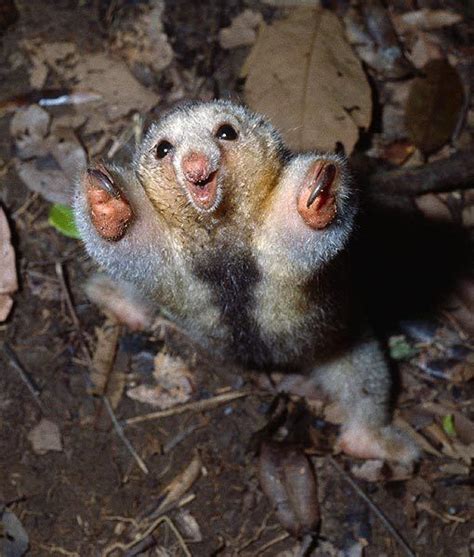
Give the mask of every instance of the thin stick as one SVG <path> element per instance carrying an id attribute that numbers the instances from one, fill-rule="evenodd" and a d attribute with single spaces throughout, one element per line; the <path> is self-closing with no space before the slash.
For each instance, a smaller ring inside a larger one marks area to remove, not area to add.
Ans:
<path id="1" fill-rule="evenodd" d="M 369 507 L 372 511 L 381 521 L 387 530 L 394 538 L 402 548 L 408 557 L 417 557 L 389 520 L 378 507 L 365 493 L 335 459 L 330 455 L 328 459 L 330 463 L 357 494 Z"/>
<path id="2" fill-rule="evenodd" d="M 256 554 L 256 555 L 260 555 L 262 554 L 273 546 L 289 538 L 289 533 L 285 532 L 284 532 L 272 540 L 271 540 L 267 543 L 261 546 L 261 547 Z"/>
<path id="3" fill-rule="evenodd" d="M 28 389 L 32 395 L 34 400 L 44 414 L 44 408 L 39 398 L 41 394 L 41 391 L 34 380 L 31 375 L 20 362 L 15 352 L 11 346 L 5 341 L 3 345 L 5 351 L 9 358 L 11 363 L 15 369 L 18 373 L 21 379 Z"/>
<path id="4" fill-rule="evenodd" d="M 459 151 L 448 158 L 432 162 L 416 168 L 403 168 L 372 174 L 369 178 L 369 194 L 376 196 L 380 194 L 386 194 L 400 196 L 414 196 L 426 193 L 449 192 L 457 189 L 464 190 L 472 188 L 474 177 L 474 152 L 471 148 L 467 150 Z"/>
<path id="5" fill-rule="evenodd" d="M 69 288 L 67 282 L 65 278 L 63 267 L 61 262 L 56 262 L 55 267 L 56 273 L 60 281 L 65 297 L 67 306 L 72 320 L 76 328 L 79 330 L 81 329 L 79 320 L 76 313 L 72 300 Z"/>
<path id="6" fill-rule="evenodd" d="M 151 413 L 130 418 L 124 421 L 125 425 L 129 425 L 147 421 L 159 419 L 176 415 L 191 411 L 200 412 L 208 410 L 231 401 L 249 396 L 259 394 L 255 391 L 235 391 L 233 392 L 225 393 L 211 398 L 183 404 L 166 410 L 154 412 Z"/>
<path id="7" fill-rule="evenodd" d="M 146 465 L 125 435 L 122 427 L 118 421 L 115 415 L 108 399 L 106 396 L 101 396 L 102 399 L 108 412 L 117 433 L 130 453 L 133 457 L 142 471 L 148 475 L 149 471 Z"/>
<path id="8" fill-rule="evenodd" d="M 102 554 L 102 557 L 106 557 L 116 549 L 127 550 L 133 547 L 153 533 L 153 532 L 162 522 L 166 522 L 176 537 L 186 557 L 193 557 L 186 545 L 183 538 L 167 515 L 159 517 L 141 534 L 136 537 L 132 542 L 125 544 L 121 542 L 117 542 L 106 548 Z"/>

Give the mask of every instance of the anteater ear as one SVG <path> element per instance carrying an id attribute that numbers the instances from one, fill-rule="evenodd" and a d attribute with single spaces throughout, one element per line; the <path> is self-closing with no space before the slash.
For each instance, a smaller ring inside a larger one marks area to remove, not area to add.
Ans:
<path id="1" fill-rule="evenodd" d="M 106 240 L 113 241 L 119 241 L 124 235 L 127 228 L 133 219 L 133 212 L 128 201 L 118 187 L 112 175 L 103 165 L 100 164 L 88 169 L 83 175 L 81 181 L 86 193 L 86 197 L 88 202 L 91 220 L 99 235 Z"/>
<path id="2" fill-rule="evenodd" d="M 321 159 L 314 162 L 310 167 L 299 190 L 297 202 L 298 212 L 308 226 L 314 229 L 324 229 L 333 221 L 336 216 L 337 211 L 336 202 L 336 193 L 340 183 L 341 177 L 341 173 L 339 165 L 335 160 Z"/>

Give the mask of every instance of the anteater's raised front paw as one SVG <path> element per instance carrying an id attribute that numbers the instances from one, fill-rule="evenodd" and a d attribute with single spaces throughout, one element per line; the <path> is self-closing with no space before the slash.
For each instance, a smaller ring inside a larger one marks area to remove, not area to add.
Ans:
<path id="1" fill-rule="evenodd" d="M 336 201 L 336 193 L 340 184 L 341 176 L 341 171 L 339 162 L 331 159 L 318 159 L 309 167 L 299 192 L 297 204 L 299 213 L 307 225 L 314 229 L 321 229 L 325 228 L 332 222 L 335 217 L 337 212 Z"/>
<path id="2" fill-rule="evenodd" d="M 84 184 L 92 222 L 100 236 L 106 240 L 117 241 L 123 237 L 127 229 L 133 218 L 133 212 L 129 203 L 126 198 L 116 185 L 110 172 L 105 169 L 102 165 L 88 169 L 83 177 L 83 184 Z"/>
<path id="3" fill-rule="evenodd" d="M 419 450 L 413 441 L 407 436 L 393 426 L 386 426 L 377 430 L 373 429 L 368 426 L 359 424 L 352 424 L 344 428 L 338 441 L 338 448 L 347 454 L 356 458 L 373 459 L 380 459 L 400 462 L 408 465 L 419 457 Z"/>

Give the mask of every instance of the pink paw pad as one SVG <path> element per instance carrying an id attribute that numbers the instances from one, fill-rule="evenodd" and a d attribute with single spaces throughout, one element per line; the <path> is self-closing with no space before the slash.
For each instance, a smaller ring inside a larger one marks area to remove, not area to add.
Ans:
<path id="1" fill-rule="evenodd" d="M 114 180 L 104 167 L 100 167 L 88 170 L 83 179 L 85 183 L 87 200 L 89 205 L 92 223 L 97 230 L 101 237 L 107 240 L 116 241 L 121 239 L 133 218 L 133 212 L 127 200 L 115 185 Z"/>
<path id="2" fill-rule="evenodd" d="M 297 205 L 299 213 L 307 225 L 314 229 L 322 229 L 327 227 L 334 219 L 337 213 L 336 202 L 336 192 L 340 174 L 337 163 L 331 160 L 318 160 L 309 170 L 305 178 L 298 197 Z"/>

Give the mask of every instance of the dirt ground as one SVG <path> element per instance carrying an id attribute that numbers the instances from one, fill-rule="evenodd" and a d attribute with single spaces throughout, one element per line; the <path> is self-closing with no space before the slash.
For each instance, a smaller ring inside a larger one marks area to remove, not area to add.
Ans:
<path id="1" fill-rule="evenodd" d="M 123 425 L 125 419 L 151 412 L 152 408 L 123 394 L 113 410 L 128 440 L 146 467 L 146 474 L 118 434 L 102 398 L 91 393 L 88 354 L 93 354 L 105 318 L 86 296 L 82 287 L 94 267 L 78 241 L 61 235 L 47 223 L 50 203 L 24 185 L 11 161 L 17 155 L 10 128 L 13 111 L 5 111 L 0 119 L 0 200 L 10 223 L 20 285 L 10 317 L 0 327 L 2 345 L 0 383 L 0 518 L 8 512 L 17 517 L 29 538 L 28 556 L 95 556 L 102 555 L 285 556 L 298 555 L 300 543 L 284 531 L 259 485 L 257 468 L 259 435 L 270 419 L 274 397 L 225 370 L 209 369 L 178 334 L 163 330 L 152 335 L 121 330 L 115 365 L 121 368 L 127 387 L 150 381 L 154 355 L 163 349 L 163 337 L 169 338 L 169 352 L 182 355 L 199 379 L 191 401 L 206 400 L 223 393 L 249 389 L 252 394 L 204 411 L 196 410 L 131 425 Z M 342 455 L 331 456 L 338 428 L 327 409 L 319 406 L 315 415 L 297 398 L 282 401 L 297 424 L 310 435 L 304 446 L 316 469 L 321 519 L 319 542 L 306 555 L 391 557 L 414 554 L 421 557 L 474 555 L 472 469 L 474 438 L 472 396 L 472 342 L 447 309 L 431 308 L 422 320 L 399 322 L 386 333 L 386 340 L 402 337 L 418 350 L 413 356 L 392 361 L 400 382 L 396 416 L 424 441 L 424 454 L 413 470 L 379 468 L 361 471 L 358 461 Z M 267 22 L 281 15 L 278 3 L 243 2 L 179 2 L 167 1 L 162 19 L 174 56 L 171 66 L 156 75 L 142 66 L 133 70 L 142 85 L 158 95 L 157 112 L 180 90 L 183 96 L 207 98 L 240 94 L 239 68 L 249 50 L 225 50 L 219 47 L 217 33 L 247 6 L 260 13 Z M 19 19 L 3 33 L 0 72 L 0 99 L 31 93 L 30 61 L 21 41 L 68 41 L 87 54 L 107 51 L 128 12 L 141 2 L 46 1 L 18 3 Z M 57 445 L 46 453 L 36 447 L 31 432 L 45 419 L 57 426 L 52 433 Z M 187 486 L 166 508 L 160 507 L 170 485 Z M 74 87 L 51 73 L 41 88 Z M 98 131 L 78 127 L 82 145 L 90 146 Z M 110 125 L 116 136 L 129 116 Z M 435 251 L 451 251 L 447 235 Z M 456 203 L 466 199 L 465 192 L 449 194 Z M 53 115 L 67 113 L 67 108 L 50 109 Z M 0 545 L 7 529 L 0 522 Z M 7 556 L 25 554 L 16 547 Z M 400 535 L 413 553 L 399 543 Z M 156 521 L 148 536 L 144 530 Z M 405 268 L 399 274 L 414 272 Z"/>

